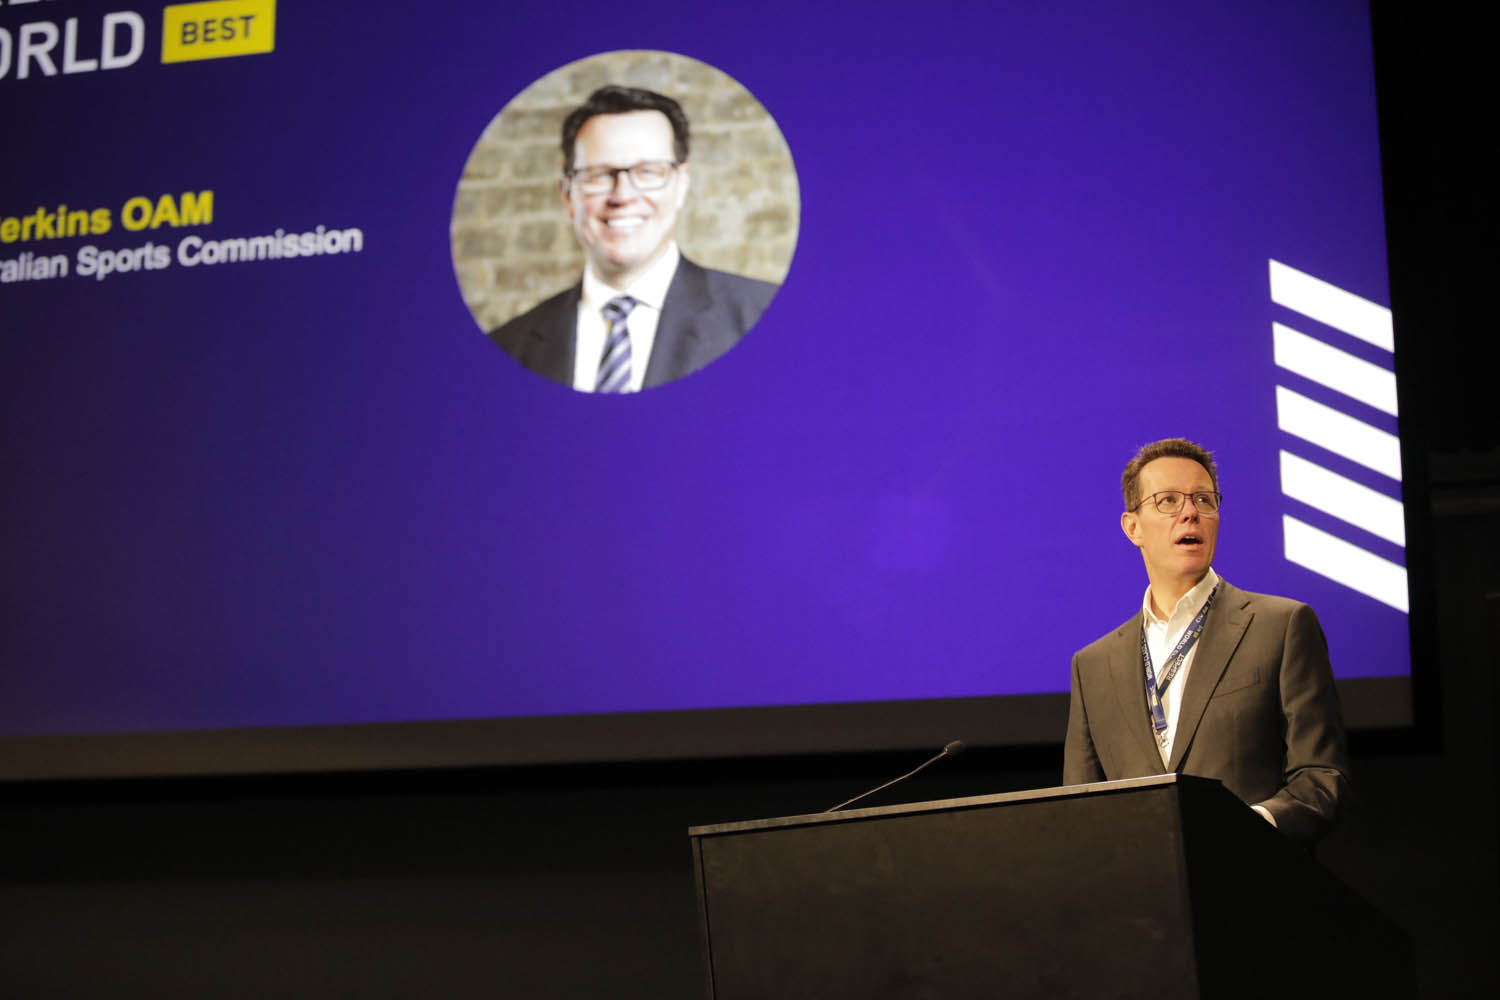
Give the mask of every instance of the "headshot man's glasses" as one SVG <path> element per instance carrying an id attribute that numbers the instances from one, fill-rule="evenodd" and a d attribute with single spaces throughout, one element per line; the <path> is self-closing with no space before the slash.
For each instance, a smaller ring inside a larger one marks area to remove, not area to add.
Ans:
<path id="1" fill-rule="evenodd" d="M 1218 492 L 1206 492 L 1186 493 L 1179 491 L 1168 490 L 1155 493 L 1145 498 L 1136 506 L 1136 510 L 1148 503 L 1152 503 L 1158 512 L 1169 515 L 1178 514 L 1183 508 L 1185 502 L 1190 499 L 1199 514 L 1203 516 L 1217 516 L 1222 500 L 1222 495 Z"/>
<path id="2" fill-rule="evenodd" d="M 635 189 L 639 191 L 650 192 L 662 189 L 667 185 L 679 164 L 672 161 L 644 161 L 625 167 L 600 166 L 583 168 L 571 171 L 566 175 L 574 189 L 585 195 L 603 195 L 613 191 L 619 174 L 628 174 Z"/>

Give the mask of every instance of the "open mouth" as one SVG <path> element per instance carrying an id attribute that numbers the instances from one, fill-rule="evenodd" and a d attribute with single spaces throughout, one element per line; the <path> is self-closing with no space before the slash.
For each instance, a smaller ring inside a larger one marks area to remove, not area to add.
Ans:
<path id="1" fill-rule="evenodd" d="M 617 217 L 605 219 L 605 225 L 612 229 L 617 229 L 626 230 L 639 228 L 644 223 L 644 219 L 640 217 Z"/>
<path id="2" fill-rule="evenodd" d="M 1178 539 L 1174 544 L 1182 546 L 1199 546 L 1203 544 L 1202 539 L 1196 535 L 1188 534 Z"/>

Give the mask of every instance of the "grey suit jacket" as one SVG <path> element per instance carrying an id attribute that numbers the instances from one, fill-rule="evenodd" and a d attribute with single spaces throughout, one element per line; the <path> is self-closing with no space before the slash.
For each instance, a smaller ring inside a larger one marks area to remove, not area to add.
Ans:
<path id="1" fill-rule="evenodd" d="M 703 368 L 733 347 L 758 320 L 778 290 L 778 285 L 701 267 L 683 256 L 669 285 L 643 384 L 647 388 L 661 385 Z M 528 369 L 565 385 L 572 386 L 577 308 L 582 292 L 581 282 L 488 333 L 493 341 Z"/>
<path id="2" fill-rule="evenodd" d="M 1184 689 L 1171 758 L 1164 769 L 1149 719 L 1140 652 L 1141 613 L 1076 654 L 1072 666 L 1070 715 L 1065 745 L 1064 784 L 1074 784 L 1176 772 L 1216 778 L 1245 802 L 1266 807 L 1283 833 L 1299 842 L 1313 842 L 1332 825 L 1349 794 L 1347 741 L 1323 633 L 1312 608 L 1292 600 L 1242 591 L 1224 581 L 1206 620 Z"/>

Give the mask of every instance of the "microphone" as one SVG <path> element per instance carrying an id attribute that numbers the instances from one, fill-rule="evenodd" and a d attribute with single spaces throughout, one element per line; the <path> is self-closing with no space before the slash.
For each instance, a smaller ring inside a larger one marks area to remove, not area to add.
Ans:
<path id="1" fill-rule="evenodd" d="M 939 753 L 909 772 L 825 810 L 823 814 L 835 812 L 911 777 L 943 758 L 957 756 L 964 748 L 963 741 L 955 740 L 945 745 Z"/>

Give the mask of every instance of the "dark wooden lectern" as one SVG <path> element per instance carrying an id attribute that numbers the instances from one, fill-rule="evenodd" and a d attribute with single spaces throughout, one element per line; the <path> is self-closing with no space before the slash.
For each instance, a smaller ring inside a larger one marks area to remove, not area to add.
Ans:
<path id="1" fill-rule="evenodd" d="M 1111 998 L 1411 996 L 1414 990 L 1408 937 L 1211 779 L 1166 775 L 1107 783 L 691 828 L 711 995 L 715 1000 L 815 998 Z"/>

